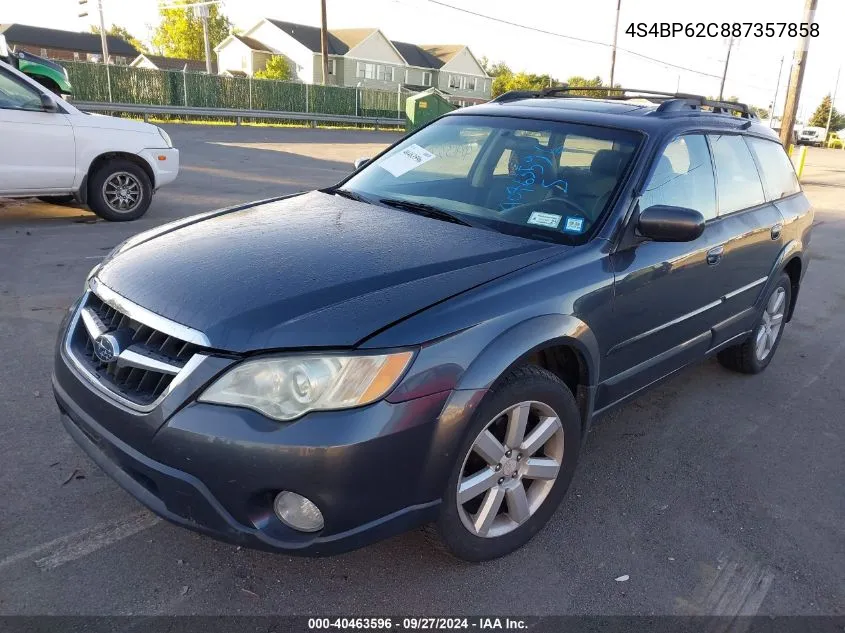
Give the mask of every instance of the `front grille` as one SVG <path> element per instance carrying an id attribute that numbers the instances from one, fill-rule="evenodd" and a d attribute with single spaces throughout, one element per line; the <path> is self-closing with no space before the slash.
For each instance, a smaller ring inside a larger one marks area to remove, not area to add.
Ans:
<path id="1" fill-rule="evenodd" d="M 119 334 L 125 342 L 125 349 L 132 353 L 132 359 L 128 360 L 125 356 L 118 356 L 105 363 L 94 353 L 94 340 L 83 318 L 77 318 L 68 335 L 68 348 L 74 358 L 105 387 L 126 399 L 139 405 L 149 405 L 162 395 L 178 373 L 201 347 L 169 335 L 142 323 L 106 303 L 90 291 L 79 308 L 80 312 L 88 308 L 99 322 L 98 327 L 102 332 Z M 169 367 L 169 371 L 161 371 L 147 366 Z"/>

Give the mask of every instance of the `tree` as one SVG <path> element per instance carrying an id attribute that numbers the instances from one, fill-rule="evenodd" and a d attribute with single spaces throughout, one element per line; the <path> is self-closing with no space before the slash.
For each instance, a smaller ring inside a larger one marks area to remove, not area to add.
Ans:
<path id="1" fill-rule="evenodd" d="M 845 115 L 833 108 L 831 116 L 831 111 L 832 103 L 830 94 L 827 94 L 810 119 L 808 125 L 812 127 L 827 127 L 828 118 L 830 115 L 830 131 L 836 131 L 845 128 Z"/>
<path id="2" fill-rule="evenodd" d="M 107 30 L 107 35 L 121 38 L 135 48 L 139 53 L 143 53 L 147 52 L 145 45 L 137 38 L 130 33 L 127 28 L 114 24 Z M 91 25 L 91 32 L 95 34 L 100 34 L 100 29 L 98 25 Z"/>
<path id="3" fill-rule="evenodd" d="M 290 80 L 294 78 L 292 69 L 289 61 L 283 56 L 275 55 L 269 58 L 264 69 L 255 72 L 254 77 L 261 79 Z"/>
<path id="4" fill-rule="evenodd" d="M 199 60 L 205 60 L 205 53 L 202 22 L 192 8 L 180 9 L 167 9 L 160 9 L 161 21 L 156 29 L 152 39 L 152 43 L 156 50 L 167 56 Z M 217 4 L 208 5 L 209 14 L 208 23 L 209 38 L 212 49 L 229 35 L 231 24 L 229 19 L 219 11 Z M 180 0 L 180 4 L 184 4 L 186 0 Z"/>
<path id="5" fill-rule="evenodd" d="M 603 82 L 600 76 L 597 76 L 591 79 L 578 76 L 573 76 L 568 79 L 566 83 L 568 87 L 595 87 L 602 86 Z M 584 90 L 572 93 L 578 96 L 597 98 L 604 98 L 608 96 L 610 91 L 606 90 Z M 617 88 L 620 84 L 616 84 Z"/>

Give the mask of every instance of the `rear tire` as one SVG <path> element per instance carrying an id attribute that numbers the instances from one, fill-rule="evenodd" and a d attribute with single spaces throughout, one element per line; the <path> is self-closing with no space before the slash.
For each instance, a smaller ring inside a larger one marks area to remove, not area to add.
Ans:
<path id="1" fill-rule="evenodd" d="M 497 382 L 487 395 L 473 417 L 447 485 L 436 527 L 437 536 L 451 554 L 466 561 L 477 562 L 504 556 L 525 544 L 549 521 L 565 495 L 574 474 L 581 443 L 581 419 L 574 397 L 564 383 L 551 372 L 534 365 L 526 365 L 513 370 Z"/>
<path id="2" fill-rule="evenodd" d="M 766 299 L 762 312 L 749 337 L 741 344 L 724 349 L 718 353 L 717 358 L 724 367 L 741 373 L 754 374 L 762 372 L 772 360 L 782 336 L 787 314 L 791 301 L 792 286 L 790 277 L 784 272 Z"/>
<path id="3" fill-rule="evenodd" d="M 87 202 L 92 211 L 104 219 L 111 221 L 131 221 L 143 216 L 151 203 L 153 191 L 150 179 L 146 172 L 135 163 L 122 159 L 109 160 L 90 177 Z"/>

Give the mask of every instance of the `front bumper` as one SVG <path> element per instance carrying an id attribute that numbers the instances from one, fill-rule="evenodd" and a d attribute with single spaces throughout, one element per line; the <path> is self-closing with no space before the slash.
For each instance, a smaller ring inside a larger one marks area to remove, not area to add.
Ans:
<path id="1" fill-rule="evenodd" d="M 140 152 L 141 157 L 150 165 L 153 171 L 155 179 L 154 188 L 157 189 L 174 181 L 178 175 L 180 164 L 180 159 L 179 150 L 174 148 L 166 148 L 164 149 L 145 149 Z"/>
<path id="2" fill-rule="evenodd" d="M 355 410 L 311 413 L 290 424 L 279 424 L 249 410 L 194 402 L 197 380 L 180 386 L 149 413 L 131 411 L 92 386 L 65 357 L 61 349 L 56 353 L 53 387 L 64 425 L 73 438 L 103 470 L 147 507 L 172 522 L 240 545 L 306 555 L 322 555 L 350 550 L 410 529 L 435 518 L 462 427 L 451 413 L 449 424 L 440 424 L 441 413 L 453 392 L 465 401 L 472 393 L 444 391 L 399 403 L 383 401 Z M 272 499 L 280 490 L 291 490 L 312 499 L 324 513 L 325 529 L 313 534 L 300 533 L 284 525 L 272 512 Z"/>

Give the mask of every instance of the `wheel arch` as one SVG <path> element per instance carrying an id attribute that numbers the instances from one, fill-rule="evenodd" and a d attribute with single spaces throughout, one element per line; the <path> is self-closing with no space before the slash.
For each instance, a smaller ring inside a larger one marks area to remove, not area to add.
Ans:
<path id="1" fill-rule="evenodd" d="M 578 404 L 582 420 L 582 428 L 586 429 L 592 416 L 595 385 L 597 380 L 600 355 L 598 343 L 591 329 L 582 321 L 572 316 L 562 315 L 542 315 L 522 322 L 505 331 L 488 345 L 476 358 L 460 378 L 456 389 L 488 389 L 499 379 L 513 369 L 524 364 L 535 364 L 545 368 L 559 377 L 572 392 Z"/>
<path id="2" fill-rule="evenodd" d="M 137 154 L 119 151 L 112 151 L 102 153 L 95 157 L 90 164 L 86 174 L 87 183 L 91 182 L 96 171 L 111 160 L 120 159 L 126 160 L 135 164 L 142 168 L 149 178 L 154 192 L 156 188 L 155 174 L 153 169 L 145 159 Z"/>
<path id="3" fill-rule="evenodd" d="M 806 256 L 803 243 L 799 240 L 791 240 L 783 247 L 773 268 L 765 289 L 758 300 L 762 301 L 766 297 L 777 280 L 784 273 L 790 277 L 791 297 L 786 316 L 786 322 L 791 321 L 796 304 L 802 278 L 806 268 Z"/>

